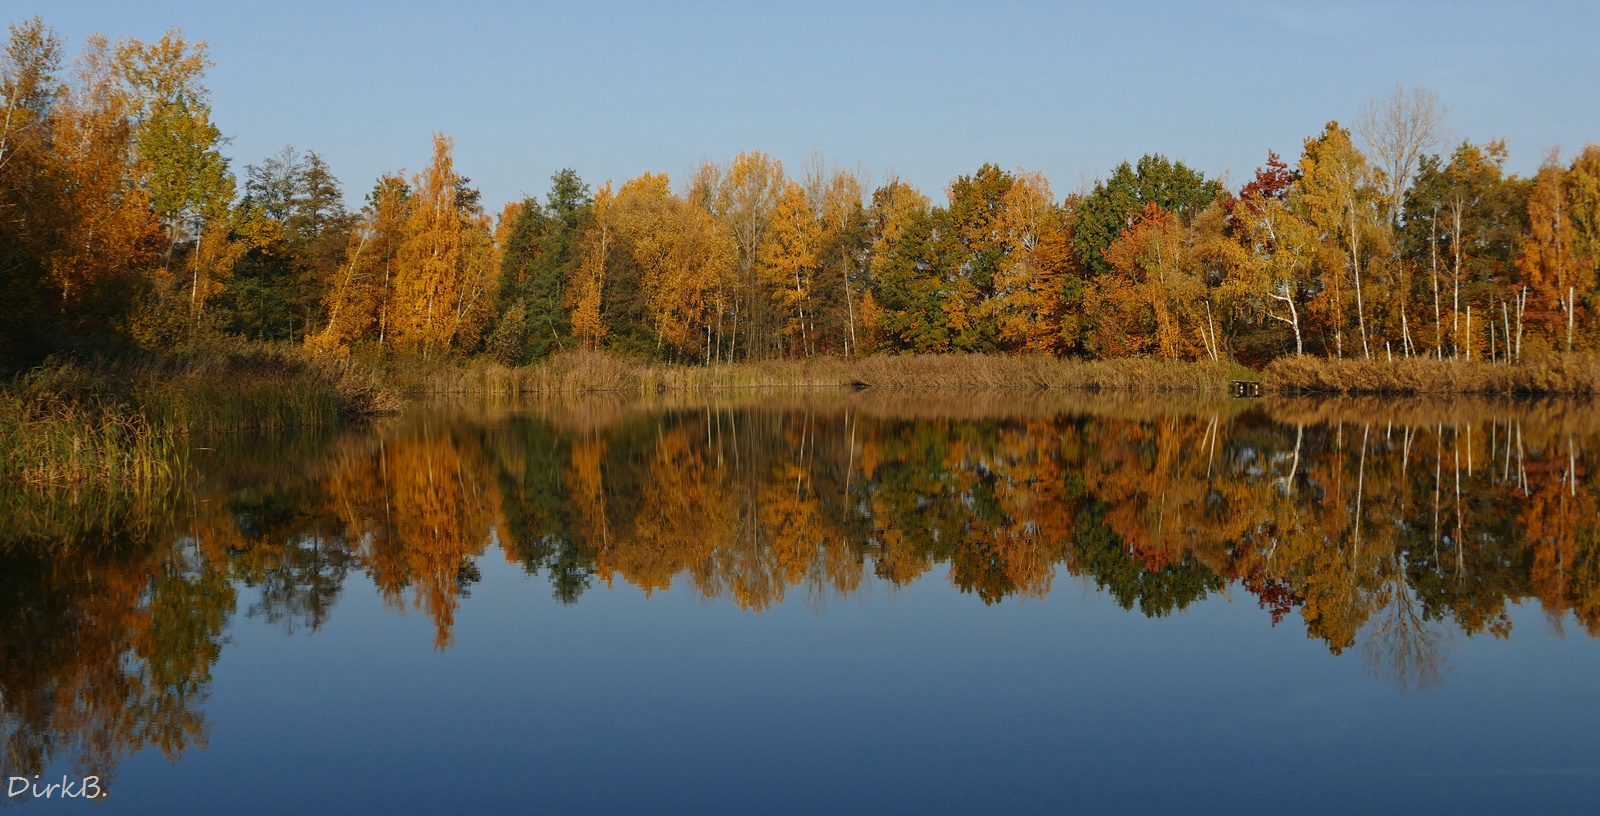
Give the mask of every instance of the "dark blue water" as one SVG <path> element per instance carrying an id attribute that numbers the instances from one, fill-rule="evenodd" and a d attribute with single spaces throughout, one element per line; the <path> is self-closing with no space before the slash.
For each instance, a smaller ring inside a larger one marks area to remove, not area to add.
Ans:
<path id="1" fill-rule="evenodd" d="M 95 813 L 549 812 L 556 813 L 1078 812 L 1589 813 L 1600 800 L 1600 647 L 1584 625 L 1594 532 L 1588 432 L 1550 435 L 1488 414 L 1475 425 L 1460 536 L 1434 535 L 1434 486 L 1453 505 L 1456 432 L 1436 425 L 1408 439 L 1358 424 L 1305 426 L 1259 411 L 1174 409 L 1171 416 L 1080 415 L 900 420 L 826 407 L 722 416 L 721 443 L 703 415 L 648 414 L 577 430 L 538 413 L 443 419 L 319 438 L 294 468 L 204 479 L 142 545 L 178 552 L 54 560 L 77 580 L 79 610 L 59 621 L 124 620 L 131 635 L 103 650 L 125 669 L 108 673 L 89 650 L 14 639 L 53 607 L 15 587 L 6 597 L 7 775 L 102 773 L 110 793 Z M 375 473 L 386 496 L 452 506 L 459 530 L 424 533 L 393 516 L 356 537 L 347 521 L 375 515 L 336 507 Z M 394 592 L 376 537 L 404 547 L 465 545 L 449 605 L 430 600 L 425 557 L 414 557 L 405 589 Z M 104 677 L 158 684 L 203 724 L 182 749 L 165 752 L 138 727 L 174 714 Z M 695 523 L 706 544 L 644 521 L 653 496 L 693 496 L 679 524 L 743 503 L 730 531 Z M 605 441 L 606 530 L 583 526 L 582 439 Z M 585 556 L 578 595 L 555 591 L 549 562 L 526 556 L 538 531 Z M 843 514 L 801 555 L 810 572 L 771 565 L 796 558 L 783 533 L 809 523 L 776 508 L 794 494 L 817 515 Z M 1283 564 L 1288 513 L 1360 520 L 1313 536 L 1321 554 Z M 1348 645 L 1316 601 L 1328 580 L 1349 580 L 1365 607 Z M 1288 599 L 1280 616 L 1229 569 L 1267 550 Z M 1570 534 L 1538 532 L 1500 508 L 1546 503 L 1565 490 Z M 1298 443 L 1294 501 L 1248 506 L 1245 487 L 1282 477 Z M 1161 569 L 1197 571 L 1201 588 L 1168 607 L 1148 586 Z M 93 569 L 125 569 L 154 588 L 120 595 L 86 576 Z M 1104 567 L 1107 552 L 1085 544 L 1091 528 L 1110 532 L 1133 566 Z M 281 543 L 316 538 L 325 554 L 291 570 Z M 187 615 L 160 611 L 174 574 L 189 588 Z M 323 585 L 325 604 L 285 603 L 283 590 Z M 118 733 L 119 746 L 82 766 L 94 734 Z M 8 803 L 44 813 L 92 805 L 17 798 Z M 557 496 L 530 487 L 545 464 L 559 471 Z M 704 482 L 659 484 L 672 460 Z M 58 694 L 50 719 L 17 699 Z M 55 739 L 32 769 L 22 742 Z M 13 554 L 7 564 L 34 576 L 41 556 Z M 1500 447 L 1507 430 L 1523 433 L 1521 460 Z M 401 484 L 409 476 L 451 490 L 423 495 Z M 512 525 L 510 504 L 545 508 Z M 1080 491 L 1076 499 L 1043 483 L 1041 472 Z M 199 614 L 203 585 L 223 615 Z M 1131 493 L 1112 477 L 1132 474 L 1146 487 Z M 1312 566 L 1329 551 L 1345 559 L 1320 572 Z M 478 495 L 487 529 L 461 500 Z M 675 448 L 670 432 L 687 426 L 693 438 Z M 1130 580 L 1147 589 L 1125 609 Z M 1118 465 L 1097 474 L 1084 455 Z M 913 560 L 918 575 L 881 567 Z M 994 577 L 1048 574 L 1044 583 Z M 216 574 L 232 595 L 202 582 Z"/>

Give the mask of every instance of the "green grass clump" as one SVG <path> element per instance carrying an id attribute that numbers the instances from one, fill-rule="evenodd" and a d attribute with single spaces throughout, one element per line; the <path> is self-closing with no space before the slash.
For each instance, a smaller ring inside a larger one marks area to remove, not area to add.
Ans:
<path id="1" fill-rule="evenodd" d="M 256 345 L 184 356 L 94 363 L 51 362 L 0 386 L 0 482 L 52 488 L 99 485 L 139 491 L 167 482 L 182 471 L 186 437 L 329 426 L 343 420 L 398 412 L 400 401 L 378 372 L 349 359 L 317 358 L 296 348 Z"/>
<path id="2" fill-rule="evenodd" d="M 172 478 L 180 449 L 173 429 L 154 425 L 117 395 L 111 385 L 82 368 L 69 365 L 30 372 L 8 388 L 0 390 L 0 479 L 29 485 L 56 487 L 114 483 L 141 490 Z"/>

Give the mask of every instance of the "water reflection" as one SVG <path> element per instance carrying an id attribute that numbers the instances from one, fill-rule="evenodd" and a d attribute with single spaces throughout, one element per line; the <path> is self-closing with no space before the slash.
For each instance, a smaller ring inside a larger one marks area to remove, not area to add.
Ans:
<path id="1" fill-rule="evenodd" d="M 230 617 L 241 613 L 302 634 L 325 625 L 349 576 L 364 573 L 392 606 L 422 611 L 434 628 L 436 649 L 452 646 L 455 615 L 479 577 L 479 559 L 500 556 L 545 579 L 556 598 L 570 604 L 618 580 L 652 593 L 674 586 L 757 613 L 797 593 L 815 607 L 854 592 L 868 575 L 901 585 L 939 574 L 983 603 L 1048 596 L 1057 581 L 1078 579 L 1144 616 L 1168 616 L 1215 593 L 1247 594 L 1276 625 L 1293 615 L 1334 654 L 1356 652 L 1373 672 L 1416 690 L 1440 684 L 1452 637 L 1511 637 L 1508 605 L 1536 600 L 1553 626 L 1600 635 L 1600 567 L 1593 457 L 1600 418 L 1588 405 L 1556 403 L 1173 400 L 1012 394 L 858 394 L 823 399 L 774 397 L 634 403 L 606 400 L 434 411 L 361 432 L 207 443 L 184 486 L 165 496 L 7 495 L 0 572 L 0 714 L 4 775 L 30 775 L 62 761 L 109 780 L 121 756 L 153 746 L 174 757 L 206 740 L 202 707 Z"/>

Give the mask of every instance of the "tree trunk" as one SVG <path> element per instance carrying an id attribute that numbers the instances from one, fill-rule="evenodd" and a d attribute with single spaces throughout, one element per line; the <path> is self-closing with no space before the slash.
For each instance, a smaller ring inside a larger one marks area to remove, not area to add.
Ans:
<path id="1" fill-rule="evenodd" d="M 846 353 L 847 357 L 853 356 L 857 349 L 856 331 L 853 307 L 853 296 L 850 285 L 850 277 L 851 265 L 846 256 L 846 261 L 843 267 L 843 278 L 845 289 L 849 331 Z"/>
<path id="2" fill-rule="evenodd" d="M 1522 293 L 1517 295 L 1517 363 L 1522 362 L 1522 315 L 1528 308 L 1528 286 L 1523 286 Z"/>
<path id="3" fill-rule="evenodd" d="M 1408 359 L 1412 354 L 1412 343 L 1408 323 L 1407 312 L 1403 304 L 1401 313 L 1402 323 L 1402 331 L 1403 353 Z"/>
<path id="4" fill-rule="evenodd" d="M 1292 324 L 1295 336 L 1296 344 L 1296 356 L 1303 356 L 1303 343 L 1301 329 L 1298 320 L 1298 313 L 1291 295 L 1289 302 Z"/>
<path id="5" fill-rule="evenodd" d="M 1371 356 L 1367 329 L 1365 325 L 1362 280 L 1359 258 L 1359 242 L 1356 230 L 1357 226 L 1354 207 L 1352 205 L 1351 209 L 1350 238 L 1351 262 L 1354 278 L 1357 297 L 1358 313 L 1358 323 L 1360 331 L 1364 358 L 1370 360 Z"/>
<path id="6" fill-rule="evenodd" d="M 1503 323 L 1505 348 L 1505 361 L 1508 366 L 1511 362 L 1512 342 L 1511 324 L 1509 314 L 1509 304 L 1504 300 L 1502 300 Z"/>
<path id="7" fill-rule="evenodd" d="M 1574 342 L 1575 288 L 1575 287 L 1569 286 L 1569 290 L 1567 298 L 1567 351 L 1572 353 Z"/>
<path id="8" fill-rule="evenodd" d="M 1453 323 L 1452 332 L 1454 356 L 1460 357 L 1460 340 L 1459 336 L 1460 324 L 1461 257 L 1460 242 L 1461 234 L 1461 212 L 1462 204 L 1458 200 L 1453 209 L 1452 247 L 1453 255 Z"/>
<path id="9" fill-rule="evenodd" d="M 1437 235 L 1437 225 L 1436 217 L 1430 223 L 1430 239 L 1431 273 L 1434 306 L 1436 321 L 1436 359 L 1442 359 L 1442 315 L 1438 268 Z"/>

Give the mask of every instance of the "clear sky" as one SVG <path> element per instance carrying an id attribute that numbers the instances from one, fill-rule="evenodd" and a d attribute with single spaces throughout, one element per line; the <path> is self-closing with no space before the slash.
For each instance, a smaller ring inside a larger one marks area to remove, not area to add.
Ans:
<path id="1" fill-rule="evenodd" d="M 591 183 L 665 170 L 678 182 L 702 159 L 726 160 L 742 150 L 765 150 L 794 170 L 814 150 L 837 164 L 859 165 L 880 181 L 892 172 L 932 194 L 985 162 L 1045 172 L 1061 195 L 1146 152 L 1161 152 L 1238 184 L 1274 149 L 1290 161 L 1329 118 L 1352 122 L 1363 99 L 1388 94 L 1400 81 L 1439 92 L 1453 139 L 1508 138 L 1511 170 L 1528 175 L 1552 145 L 1570 152 L 1600 138 L 1600 4 L 1589 2 L 1335 2 L 963 3 L 476 3 L 128 2 L 10 0 L 8 22 L 38 14 L 67 38 L 70 53 L 93 31 L 153 39 L 173 25 L 208 43 L 217 65 L 208 80 L 237 172 L 288 144 L 321 152 L 357 203 L 379 172 L 422 168 L 434 130 L 456 137 L 458 169 L 480 186 L 487 206 L 546 191 L 551 173 L 570 166 Z"/>

